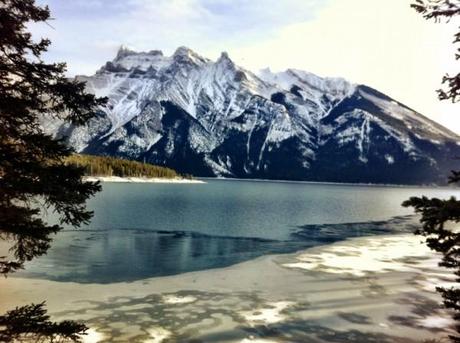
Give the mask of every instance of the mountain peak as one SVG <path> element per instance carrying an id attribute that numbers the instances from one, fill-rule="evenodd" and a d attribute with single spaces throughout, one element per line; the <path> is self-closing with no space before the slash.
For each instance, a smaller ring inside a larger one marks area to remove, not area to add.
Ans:
<path id="1" fill-rule="evenodd" d="M 121 44 L 119 48 L 116 57 L 116 59 L 122 58 L 133 54 L 137 54 L 135 53 L 137 52 L 131 49 L 125 45 Z"/>
<path id="2" fill-rule="evenodd" d="M 219 59 L 225 59 L 230 60 L 229 56 L 227 52 L 223 51 L 220 56 Z"/>
<path id="3" fill-rule="evenodd" d="M 173 57 L 180 56 L 185 56 L 196 55 L 196 53 L 191 49 L 185 46 L 179 46 L 175 51 L 173 55 Z"/>
<path id="4" fill-rule="evenodd" d="M 128 56 L 137 55 L 144 55 L 159 56 L 163 56 L 163 52 L 160 50 L 151 50 L 147 52 L 139 51 L 137 51 L 125 45 L 121 45 L 117 52 L 116 59 L 120 59 Z"/>
<path id="5" fill-rule="evenodd" d="M 191 49 L 187 47 L 183 46 L 179 46 L 176 50 L 172 56 L 173 60 L 177 62 L 190 64 L 189 63 L 200 65 L 207 62 L 208 60 L 198 54 Z"/>
<path id="6" fill-rule="evenodd" d="M 235 66 L 234 62 L 231 60 L 227 52 L 222 52 L 220 56 L 216 62 L 216 64 L 221 65 L 233 67 Z"/>

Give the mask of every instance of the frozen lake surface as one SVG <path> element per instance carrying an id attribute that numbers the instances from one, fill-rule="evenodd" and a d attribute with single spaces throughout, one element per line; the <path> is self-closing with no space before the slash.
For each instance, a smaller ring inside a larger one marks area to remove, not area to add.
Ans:
<path id="1" fill-rule="evenodd" d="M 18 276 L 85 283 L 109 283 L 135 280 L 227 266 L 263 255 L 278 253 L 288 253 L 353 237 L 381 234 L 406 232 L 418 224 L 411 210 L 399 205 L 411 196 L 425 195 L 445 198 L 460 192 L 451 189 L 441 188 L 394 187 L 302 183 L 292 182 L 267 182 L 224 180 L 206 180 L 207 184 L 167 184 L 103 183 L 103 191 L 89 202 L 89 207 L 96 212 L 90 225 L 77 230 L 69 228 L 57 235 L 48 254 L 30 262 Z"/>

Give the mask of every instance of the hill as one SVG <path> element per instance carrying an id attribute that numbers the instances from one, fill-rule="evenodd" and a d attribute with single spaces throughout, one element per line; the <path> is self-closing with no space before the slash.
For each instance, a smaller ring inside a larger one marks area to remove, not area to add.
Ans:
<path id="1" fill-rule="evenodd" d="M 130 177 L 161 178 L 166 178 L 170 179 L 182 177 L 182 176 L 172 169 L 151 164 L 128 160 L 124 159 L 105 156 L 96 156 L 81 154 L 74 154 L 66 160 L 67 163 L 85 167 L 85 175 L 90 176 L 107 176 Z"/>

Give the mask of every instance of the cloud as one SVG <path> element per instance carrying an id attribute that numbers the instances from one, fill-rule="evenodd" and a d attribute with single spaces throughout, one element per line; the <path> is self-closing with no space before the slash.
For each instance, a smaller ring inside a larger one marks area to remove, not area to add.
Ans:
<path id="1" fill-rule="evenodd" d="M 92 73 L 105 61 L 112 58 L 118 46 L 124 44 L 140 50 L 162 49 L 170 54 L 177 46 L 184 45 L 189 46 L 199 52 L 216 54 L 233 46 L 253 44 L 254 41 L 264 40 L 285 26 L 293 23 L 311 20 L 316 10 L 327 4 L 329 0 L 263 0 L 252 1 L 240 0 L 107 0 L 75 0 L 71 1 L 41 0 L 40 3 L 49 5 L 55 19 L 52 23 L 54 31 L 47 26 L 33 29 L 38 34 L 51 37 L 54 44 L 48 56 L 68 61 L 70 74 Z M 78 68 L 82 66 L 89 66 L 83 70 Z"/>

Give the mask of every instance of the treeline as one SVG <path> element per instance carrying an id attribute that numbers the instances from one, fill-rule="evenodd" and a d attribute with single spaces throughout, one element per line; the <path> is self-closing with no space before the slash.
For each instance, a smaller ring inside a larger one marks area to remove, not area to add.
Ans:
<path id="1" fill-rule="evenodd" d="M 90 176 L 107 176 L 130 177 L 164 178 L 170 178 L 183 177 L 175 171 L 169 168 L 154 165 L 146 163 L 111 157 L 103 156 L 98 156 L 78 154 L 74 154 L 67 158 L 66 163 L 85 167 L 85 175 Z"/>

